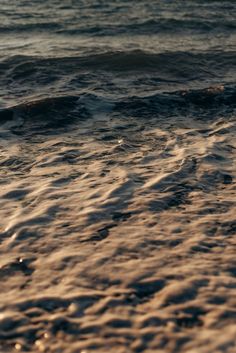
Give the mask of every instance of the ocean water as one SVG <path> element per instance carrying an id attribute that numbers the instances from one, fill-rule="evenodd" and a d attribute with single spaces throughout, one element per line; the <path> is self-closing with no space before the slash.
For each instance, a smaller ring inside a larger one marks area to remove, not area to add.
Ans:
<path id="1" fill-rule="evenodd" d="M 0 274 L 1 282 L 0 305 L 0 351 L 5 352 L 134 353 L 220 352 L 235 353 L 236 280 L 235 244 L 236 222 L 235 214 L 236 190 L 235 185 L 236 169 L 236 1 L 198 0 L 139 0 L 48 0 L 0 0 Z"/>

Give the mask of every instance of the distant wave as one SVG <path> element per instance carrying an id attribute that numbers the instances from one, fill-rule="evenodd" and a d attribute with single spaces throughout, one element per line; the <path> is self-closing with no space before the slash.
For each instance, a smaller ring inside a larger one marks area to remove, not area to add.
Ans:
<path id="1" fill-rule="evenodd" d="M 126 24 L 120 23 L 97 24 L 89 25 L 84 22 L 79 25 L 77 21 L 66 26 L 62 23 L 56 22 L 41 22 L 25 23 L 14 23 L 0 26 L 0 32 L 4 33 L 32 31 L 35 32 L 49 31 L 55 33 L 61 33 L 67 35 L 76 35 L 81 34 L 97 36 L 105 35 L 110 36 L 129 33 L 130 35 L 135 34 L 145 34 L 168 33 L 181 34 L 186 31 L 189 31 L 199 33 L 209 31 L 214 31 L 214 30 L 227 32 L 228 31 L 236 31 L 236 26 L 235 21 L 216 19 L 218 20 L 213 20 L 205 18 L 199 19 L 190 19 L 162 18 L 151 19 L 140 21 L 134 21 Z"/>
<path id="2" fill-rule="evenodd" d="M 171 52 L 157 53 L 145 52 L 138 49 L 133 51 L 127 51 L 107 52 L 93 55 L 70 57 L 48 57 L 46 58 L 34 56 L 24 56 L 20 55 L 7 58 L 0 62 L 0 75 L 9 74 L 13 75 L 18 73 L 25 74 L 30 67 L 38 71 L 46 69 L 59 70 L 62 74 L 85 69 L 101 70 L 122 72 L 131 71 L 141 71 L 139 72 L 156 71 L 165 72 L 169 76 L 186 78 L 189 77 L 197 77 L 202 74 L 212 76 L 227 72 L 228 68 L 236 68 L 236 63 L 235 59 L 236 55 L 235 51 L 220 52 L 216 51 L 204 52 Z"/>
<path id="3" fill-rule="evenodd" d="M 30 31 L 38 31 L 40 32 L 45 31 L 47 32 L 51 30 L 59 30 L 61 27 L 61 25 L 54 22 L 38 22 L 34 23 L 16 23 L 18 24 L 12 23 L 10 26 L 9 24 L 5 26 L 4 25 L 0 25 L 0 32 L 5 34 L 14 32 L 18 33 L 19 32 L 26 32 L 28 33 Z"/>
<path id="4" fill-rule="evenodd" d="M 151 19 L 134 23 L 130 23 L 125 25 L 119 24 L 115 24 L 88 26 L 84 26 L 79 27 L 75 25 L 70 26 L 67 28 L 62 28 L 57 30 L 56 32 L 70 35 L 87 34 L 91 34 L 95 36 L 115 36 L 129 33 L 130 35 L 137 34 L 145 35 L 150 34 L 150 35 L 157 34 L 168 34 L 166 33 L 175 34 L 183 34 L 183 32 L 189 31 L 199 33 L 209 31 L 214 31 L 214 30 L 227 32 L 236 30 L 236 26 L 235 22 L 231 21 L 217 21 L 205 19 L 198 20 L 188 19 L 162 18 L 157 19 Z"/>

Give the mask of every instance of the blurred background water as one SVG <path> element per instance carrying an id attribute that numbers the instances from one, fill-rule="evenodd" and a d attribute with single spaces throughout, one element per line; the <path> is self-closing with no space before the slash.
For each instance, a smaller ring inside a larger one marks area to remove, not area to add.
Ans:
<path id="1" fill-rule="evenodd" d="M 126 95 L 137 89 L 128 79 L 120 76 L 115 80 L 114 72 L 136 70 L 142 77 L 139 83 L 140 90 L 154 91 L 158 88 L 165 89 L 176 89 L 177 83 L 191 87 L 204 87 L 211 84 L 222 84 L 236 81 L 235 77 L 236 5 L 234 1 L 194 1 L 188 0 L 174 1 L 127 1 L 123 0 L 99 1 L 59 1 L 55 0 L 45 1 L 1 0 L 0 24 L 1 96 L 2 105 L 12 104 L 18 96 L 39 96 L 38 87 L 41 95 L 53 93 L 58 94 L 84 89 L 103 91 L 108 80 L 114 87 L 109 91 L 112 95 L 123 89 Z M 101 76 L 96 74 L 96 69 L 105 68 L 105 78 L 101 80 Z M 83 67 L 88 61 L 91 71 L 86 67 L 82 68 L 80 61 L 75 61 L 83 58 Z M 87 73 L 82 77 L 77 75 L 79 70 Z M 151 66 L 152 75 L 148 75 Z M 99 83 L 97 88 L 96 79 Z"/>

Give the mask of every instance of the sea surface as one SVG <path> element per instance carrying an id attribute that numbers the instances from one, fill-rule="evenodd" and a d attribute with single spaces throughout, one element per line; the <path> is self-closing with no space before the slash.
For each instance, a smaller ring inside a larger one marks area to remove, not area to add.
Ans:
<path id="1" fill-rule="evenodd" d="M 236 353 L 236 320 L 236 183 L 236 1 L 196 0 L 103 0 L 0 0 L 0 292 L 0 352 L 102 353 Z"/>

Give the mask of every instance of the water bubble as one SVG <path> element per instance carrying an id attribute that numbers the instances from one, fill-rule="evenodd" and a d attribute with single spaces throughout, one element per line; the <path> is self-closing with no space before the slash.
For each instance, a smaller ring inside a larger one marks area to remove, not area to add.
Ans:
<path id="1" fill-rule="evenodd" d="M 18 351 L 20 351 L 22 348 L 21 344 L 17 343 L 15 345 L 15 349 Z"/>
<path id="2" fill-rule="evenodd" d="M 45 351 L 45 347 L 42 341 L 41 340 L 37 340 L 36 339 L 35 344 L 40 352 L 44 352 Z"/>

